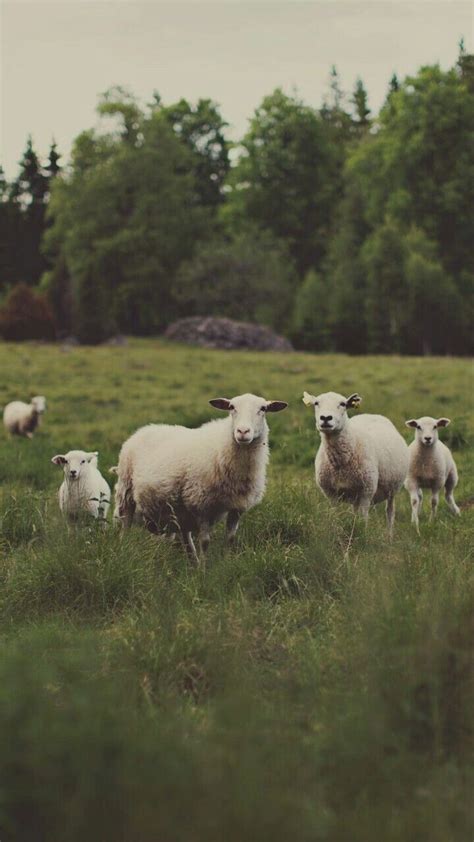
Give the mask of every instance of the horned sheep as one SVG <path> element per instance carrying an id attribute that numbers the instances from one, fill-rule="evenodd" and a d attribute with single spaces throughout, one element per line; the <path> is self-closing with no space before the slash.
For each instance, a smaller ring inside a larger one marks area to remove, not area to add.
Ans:
<path id="1" fill-rule="evenodd" d="M 213 407 L 229 413 L 225 419 L 212 420 L 195 429 L 177 425 L 153 424 L 140 428 L 123 444 L 119 458 L 114 517 L 127 528 L 138 514 L 152 532 L 180 531 L 189 556 L 199 565 L 199 558 L 193 536 L 198 537 L 201 550 L 205 552 L 209 544 L 211 527 L 226 516 L 228 541 L 234 541 L 241 515 L 261 501 L 265 493 L 267 464 L 269 459 L 267 413 L 281 411 L 288 405 L 281 401 L 269 401 L 252 394 L 244 394 L 231 399 L 220 398 L 209 401 Z"/>
<path id="2" fill-rule="evenodd" d="M 9 433 L 27 437 L 31 439 L 33 434 L 40 422 L 40 418 L 46 409 L 46 400 L 44 396 L 36 396 L 31 399 L 30 404 L 20 401 L 15 401 L 11 402 L 5 406 L 3 416 L 4 424 Z"/>
<path id="3" fill-rule="evenodd" d="M 77 520 L 86 514 L 90 514 L 96 519 L 105 521 L 110 504 L 111 493 L 109 486 L 98 469 L 98 452 L 87 452 L 80 450 L 72 450 L 65 454 L 59 454 L 54 456 L 51 461 L 55 464 L 64 468 L 64 480 L 59 490 L 59 504 L 61 512 L 71 521 Z"/>
<path id="4" fill-rule="evenodd" d="M 458 474 L 456 464 L 448 447 L 439 440 L 438 429 L 449 425 L 450 419 L 444 417 L 436 419 L 428 416 L 407 420 L 405 426 L 415 429 L 415 437 L 409 446 L 409 464 L 408 475 L 405 482 L 405 487 L 410 495 L 412 511 L 412 521 L 419 533 L 419 516 L 422 504 L 422 488 L 431 489 L 431 518 L 435 518 L 439 501 L 439 493 L 444 488 L 447 505 L 454 515 L 459 516 L 461 512 L 454 499 L 453 492 L 458 482 Z"/>
<path id="5" fill-rule="evenodd" d="M 304 392 L 303 403 L 314 407 L 317 428 L 321 436 L 321 443 L 315 459 L 316 484 L 328 498 L 350 502 L 358 513 L 367 521 L 370 505 L 386 501 L 387 524 L 391 535 L 395 514 L 394 496 L 402 487 L 408 470 L 408 450 L 407 445 L 390 420 L 382 415 L 364 414 L 349 418 L 347 410 L 358 405 L 362 398 L 357 394 L 346 397 L 332 391 L 315 396 Z"/>

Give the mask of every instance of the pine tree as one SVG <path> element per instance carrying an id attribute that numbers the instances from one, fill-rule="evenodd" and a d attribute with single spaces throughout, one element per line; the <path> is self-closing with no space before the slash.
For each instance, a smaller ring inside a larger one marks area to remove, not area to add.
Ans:
<path id="1" fill-rule="evenodd" d="M 56 142 L 53 138 L 50 148 L 48 159 L 48 163 L 45 169 L 48 174 L 48 179 L 54 178 L 57 175 L 61 168 L 58 162 L 62 156 L 57 152 L 57 146 Z"/>
<path id="2" fill-rule="evenodd" d="M 370 109 L 368 106 L 368 95 L 360 76 L 357 80 L 351 100 L 355 110 L 355 125 L 358 131 L 362 132 L 368 128 L 370 123 L 369 119 Z"/>
<path id="3" fill-rule="evenodd" d="M 45 262 L 40 250 L 41 241 L 45 226 L 45 209 L 48 193 L 48 178 L 44 172 L 34 148 L 31 136 L 29 136 L 23 157 L 20 162 L 20 172 L 10 191 L 10 198 L 19 208 L 22 218 L 22 229 L 20 247 L 20 270 L 21 280 L 29 284 L 36 284 L 45 268 Z"/>

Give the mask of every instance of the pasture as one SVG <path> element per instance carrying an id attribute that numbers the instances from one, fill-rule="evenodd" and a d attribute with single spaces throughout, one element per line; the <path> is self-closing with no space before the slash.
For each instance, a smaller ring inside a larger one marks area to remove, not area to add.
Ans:
<path id="1" fill-rule="evenodd" d="M 0 437 L 0 839 L 49 842 L 280 842 L 463 842 L 472 838 L 472 784 L 474 594 L 472 546 L 474 517 L 472 373 L 467 360 L 203 351 L 172 346 L 155 340 L 132 340 L 127 347 L 72 348 L 68 353 L 48 345 L 0 345 L 0 403 L 45 393 L 49 408 L 33 441 L 8 438 L 3 428 Z M 205 570 L 193 569 L 180 547 L 135 528 L 122 535 L 111 527 L 66 528 L 59 515 L 57 493 L 63 475 L 50 458 L 73 448 L 99 451 L 99 466 L 106 477 L 126 436 L 150 420 L 197 425 L 218 415 L 206 401 L 247 391 L 290 402 L 288 410 L 269 418 L 271 457 L 267 495 L 262 504 L 243 517 L 236 549 L 226 550 L 221 526 L 214 531 Z M 410 441 L 405 419 L 425 414 L 453 419 L 441 436 L 452 449 L 461 475 L 456 497 L 463 516 L 454 520 L 441 499 L 437 522 L 429 525 L 426 494 L 419 538 L 411 526 L 408 494 L 399 494 L 393 543 L 387 543 L 383 506 L 372 510 L 367 531 L 346 505 L 332 505 L 315 490 L 313 462 L 318 440 L 311 411 L 300 401 L 304 388 L 316 394 L 327 389 L 363 395 L 360 412 L 383 412 Z"/>

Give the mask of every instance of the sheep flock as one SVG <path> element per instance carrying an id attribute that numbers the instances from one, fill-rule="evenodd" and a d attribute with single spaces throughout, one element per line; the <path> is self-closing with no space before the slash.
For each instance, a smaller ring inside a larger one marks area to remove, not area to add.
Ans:
<path id="1" fill-rule="evenodd" d="M 269 456 L 269 415 L 287 409 L 288 403 L 247 393 L 231 398 L 216 398 L 208 401 L 213 408 L 225 413 L 225 417 L 208 421 L 197 428 L 165 424 L 149 424 L 136 430 L 122 445 L 117 465 L 109 470 L 117 475 L 112 522 L 123 529 L 138 523 L 152 532 L 180 538 L 191 561 L 198 566 L 208 550 L 212 526 L 225 519 L 228 544 L 234 543 L 241 516 L 262 501 L 265 494 Z M 395 497 L 404 486 L 410 497 L 413 524 L 418 532 L 423 489 L 431 490 L 431 518 L 436 516 L 440 491 L 444 489 L 448 507 L 455 516 L 461 514 L 453 495 L 458 479 L 456 465 L 448 447 L 438 439 L 438 429 L 449 425 L 449 419 L 424 416 L 406 421 L 406 425 L 415 430 L 415 440 L 408 446 L 389 418 L 375 414 L 347 414 L 363 400 L 356 392 L 347 397 L 335 392 L 325 392 L 316 396 L 304 391 L 303 404 L 313 408 L 320 443 L 315 460 L 315 484 L 329 500 L 348 502 L 367 523 L 371 505 L 385 502 L 388 532 L 392 536 L 395 516 Z M 98 468 L 98 452 L 78 450 L 52 456 L 51 462 L 63 469 L 64 478 L 59 490 L 59 508 L 68 523 L 91 517 L 106 525 L 112 491 Z M 10 434 L 32 438 L 46 407 L 45 396 L 36 396 L 28 403 L 13 401 L 3 409 L 4 425 Z"/>

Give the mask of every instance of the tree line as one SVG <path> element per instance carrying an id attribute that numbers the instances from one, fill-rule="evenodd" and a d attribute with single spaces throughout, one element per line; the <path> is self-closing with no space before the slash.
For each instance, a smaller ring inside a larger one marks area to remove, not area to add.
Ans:
<path id="1" fill-rule="evenodd" d="M 112 88 L 98 102 L 99 128 L 83 131 L 74 141 L 70 164 L 61 170 L 56 145 L 52 144 L 47 162 L 40 163 L 29 138 L 17 178 L 9 185 L 0 172 L 0 332 L 11 338 L 75 334 L 82 342 L 97 343 L 118 332 L 141 335 L 156 335 L 178 316 L 201 314 L 260 321 L 289 336 L 298 348 L 356 353 L 467 353 L 472 352 L 474 196 L 474 60 L 461 43 L 457 64 L 446 72 L 437 65 L 427 66 L 401 81 L 393 74 L 381 112 L 372 116 L 364 84 L 359 78 L 351 95 L 344 93 L 335 67 L 331 72 L 328 94 L 318 109 L 279 89 L 265 97 L 250 120 L 247 132 L 238 144 L 231 143 L 219 107 L 209 99 L 165 105 L 157 93 L 144 108 L 126 89 Z"/>

